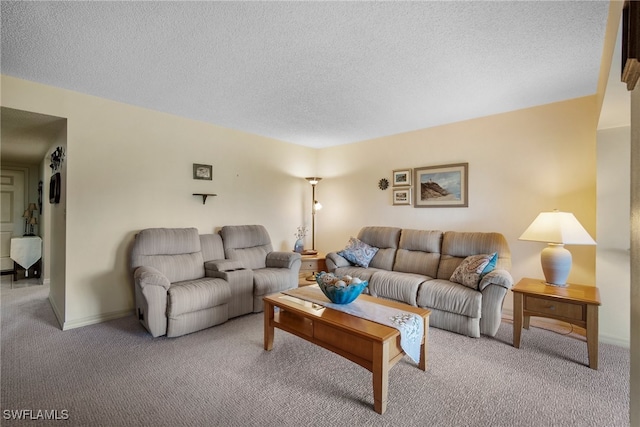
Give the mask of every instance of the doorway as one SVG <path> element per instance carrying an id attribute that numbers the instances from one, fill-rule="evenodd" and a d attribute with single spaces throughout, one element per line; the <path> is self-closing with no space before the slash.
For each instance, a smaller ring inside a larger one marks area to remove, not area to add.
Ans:
<path id="1" fill-rule="evenodd" d="M 43 268 L 39 272 L 39 280 L 29 279 L 30 284 L 44 284 L 50 282 L 50 249 L 54 239 L 47 227 L 51 211 L 45 204 L 47 186 L 43 186 L 45 181 L 48 185 L 50 154 L 57 145 L 62 144 L 66 146 L 66 119 L 32 112 L 0 107 L 1 122 L 0 173 L 2 186 L 0 196 L 0 269 L 3 274 L 3 285 L 7 278 L 4 273 L 13 272 L 14 264 L 10 256 L 11 238 L 31 234 L 42 238 L 42 255 L 41 264 Z M 27 224 L 26 211 L 31 213 Z"/>

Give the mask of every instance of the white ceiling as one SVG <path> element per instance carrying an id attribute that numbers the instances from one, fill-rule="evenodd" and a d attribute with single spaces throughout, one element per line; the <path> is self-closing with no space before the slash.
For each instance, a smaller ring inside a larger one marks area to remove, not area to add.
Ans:
<path id="1" fill-rule="evenodd" d="M 605 1 L 545 1 L 305 2 L 1 2 L 2 41 L 1 73 L 303 145 L 321 147 L 354 142 L 594 94 L 597 86 L 609 3 Z"/>

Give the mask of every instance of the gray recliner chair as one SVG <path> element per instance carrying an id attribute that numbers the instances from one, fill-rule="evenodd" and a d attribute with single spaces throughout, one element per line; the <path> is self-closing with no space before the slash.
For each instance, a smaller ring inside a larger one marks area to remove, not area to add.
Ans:
<path id="1" fill-rule="evenodd" d="M 301 254 L 293 252 L 282 252 L 274 251 L 269 235 L 265 227 L 261 225 L 243 225 L 241 226 L 223 226 L 220 232 L 223 242 L 225 257 L 229 260 L 239 261 L 243 267 L 253 271 L 253 312 L 263 312 L 263 296 L 298 287 L 298 277 L 301 264 Z"/>
<path id="2" fill-rule="evenodd" d="M 131 265 L 134 270 L 135 302 L 138 319 L 154 337 L 165 335 L 175 337 L 207 328 L 227 321 L 229 317 L 229 304 L 232 298 L 232 292 L 229 281 L 224 279 L 238 270 L 238 277 L 251 283 L 251 275 L 226 260 L 207 262 L 207 270 L 219 277 L 207 277 L 200 238 L 197 228 L 154 228 L 140 231 L 136 236 L 131 256 Z M 208 257 L 223 256 L 222 244 L 218 236 L 208 238 Z"/>

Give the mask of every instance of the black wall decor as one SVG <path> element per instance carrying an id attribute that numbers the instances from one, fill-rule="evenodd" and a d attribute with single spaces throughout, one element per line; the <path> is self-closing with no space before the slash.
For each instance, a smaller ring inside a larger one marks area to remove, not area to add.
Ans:
<path id="1" fill-rule="evenodd" d="M 65 153 L 63 147 L 60 146 L 55 149 L 55 151 L 51 153 L 51 162 L 50 166 L 52 170 L 52 172 L 54 172 L 58 171 L 61 165 L 61 164 L 65 157 Z"/>
<path id="2" fill-rule="evenodd" d="M 49 200 L 51 204 L 56 204 L 60 202 L 61 180 L 60 173 L 58 172 L 51 176 L 50 182 L 49 195 Z"/>

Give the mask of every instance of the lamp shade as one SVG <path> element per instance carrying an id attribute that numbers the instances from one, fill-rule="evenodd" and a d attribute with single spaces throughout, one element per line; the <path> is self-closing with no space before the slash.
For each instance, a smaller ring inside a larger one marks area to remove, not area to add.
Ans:
<path id="1" fill-rule="evenodd" d="M 534 241 L 558 244 L 579 245 L 593 245 L 597 244 L 572 213 L 564 212 L 555 211 L 551 212 L 541 212 L 520 237 L 519 240 Z"/>
<path id="2" fill-rule="evenodd" d="M 311 185 L 315 186 L 322 178 L 318 177 L 307 177 L 305 178 Z"/>
<path id="3" fill-rule="evenodd" d="M 32 225 L 37 225 L 38 223 L 37 218 L 35 217 L 31 217 L 30 221 L 29 219 L 29 224 Z"/>

